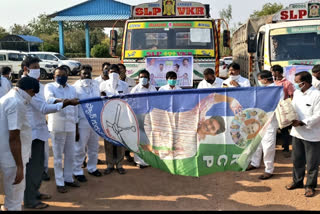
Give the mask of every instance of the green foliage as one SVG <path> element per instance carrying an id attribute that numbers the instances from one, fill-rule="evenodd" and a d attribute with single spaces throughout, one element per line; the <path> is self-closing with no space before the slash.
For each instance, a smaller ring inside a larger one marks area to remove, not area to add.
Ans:
<path id="1" fill-rule="evenodd" d="M 9 33 L 5 30 L 7 29 L 3 29 L 5 28 L 0 27 L 0 39 L 8 35 Z"/>
<path id="2" fill-rule="evenodd" d="M 105 44 L 96 44 L 91 50 L 91 56 L 98 58 L 106 58 L 110 57 L 109 50 L 109 46 Z"/>
<path id="3" fill-rule="evenodd" d="M 276 13 L 282 9 L 283 7 L 283 5 L 279 3 L 280 4 L 276 3 L 268 3 L 264 4 L 261 10 L 256 10 L 249 16 L 252 18 L 257 18 L 262 16 L 271 15 Z"/>
<path id="4" fill-rule="evenodd" d="M 14 25 L 10 27 L 10 32 L 11 34 L 24 35 L 32 35 L 32 30 L 28 25 L 24 25 L 14 24 Z"/>
<path id="5" fill-rule="evenodd" d="M 226 9 L 223 9 L 219 12 L 220 18 L 225 20 L 228 24 L 229 26 L 231 19 L 232 21 L 232 5 L 231 7 L 230 3 Z"/>

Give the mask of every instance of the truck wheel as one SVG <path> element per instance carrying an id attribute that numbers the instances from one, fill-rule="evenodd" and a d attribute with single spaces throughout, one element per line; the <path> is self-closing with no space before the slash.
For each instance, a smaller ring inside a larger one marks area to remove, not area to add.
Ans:
<path id="1" fill-rule="evenodd" d="M 40 69 L 40 79 L 43 80 L 47 79 L 47 74 L 45 70 L 44 69 Z"/>

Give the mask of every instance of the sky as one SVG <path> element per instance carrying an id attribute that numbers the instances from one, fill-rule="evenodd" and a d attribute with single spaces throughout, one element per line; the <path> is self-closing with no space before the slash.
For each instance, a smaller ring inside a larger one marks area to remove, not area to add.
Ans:
<path id="1" fill-rule="evenodd" d="M 86 1 L 87 0 L 8 0 L 0 0 L 1 4 L 0 22 L 0 26 L 7 30 L 16 23 L 23 25 L 28 24 L 32 19 L 38 17 L 41 13 L 50 14 Z M 245 23 L 245 22 L 253 12 L 255 10 L 260 10 L 265 3 L 282 3 L 285 7 L 293 3 L 298 3 L 305 2 L 308 0 L 192 0 L 206 4 L 210 4 L 211 17 L 215 18 L 219 18 L 219 11 L 227 8 L 230 3 L 232 6 L 232 17 L 231 26 L 238 22 Z M 120 2 L 129 4 L 134 5 L 146 2 L 154 2 L 157 0 L 117 0 Z"/>

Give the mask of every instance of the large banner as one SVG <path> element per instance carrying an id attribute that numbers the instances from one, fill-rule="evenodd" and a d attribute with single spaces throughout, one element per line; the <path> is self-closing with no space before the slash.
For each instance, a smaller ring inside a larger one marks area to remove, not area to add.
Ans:
<path id="1" fill-rule="evenodd" d="M 147 58 L 146 63 L 147 63 L 146 67 L 150 74 L 150 83 L 156 87 L 160 87 L 167 84 L 166 77 L 166 73 L 169 71 L 173 71 L 177 73 L 177 85 L 181 87 L 192 87 L 193 81 L 193 56 L 184 56 L 182 57 L 151 57 Z"/>
<path id="2" fill-rule="evenodd" d="M 288 80 L 293 83 L 295 83 L 294 78 L 295 80 L 295 74 L 299 73 L 303 71 L 307 71 L 311 74 L 313 66 L 307 65 L 289 65 L 291 66 L 286 66 L 284 70 L 284 77 Z"/>
<path id="3" fill-rule="evenodd" d="M 137 154 L 153 167 L 159 168 L 170 173 L 189 176 L 198 176 L 230 170 L 235 171 L 245 170 L 253 153 L 259 144 L 267 126 L 279 101 L 282 87 L 253 87 L 249 88 L 196 89 L 133 94 L 128 95 L 81 100 L 81 105 L 92 128 L 103 138 L 119 146 L 124 146 Z"/>

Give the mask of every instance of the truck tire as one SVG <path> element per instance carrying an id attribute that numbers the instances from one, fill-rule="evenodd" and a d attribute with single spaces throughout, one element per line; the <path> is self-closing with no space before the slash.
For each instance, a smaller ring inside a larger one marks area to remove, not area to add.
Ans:
<path id="1" fill-rule="evenodd" d="M 40 79 L 43 80 L 47 79 L 47 74 L 45 70 L 41 68 L 40 71 Z"/>

